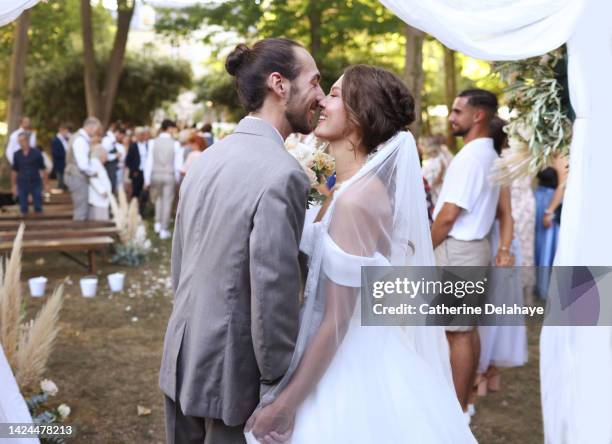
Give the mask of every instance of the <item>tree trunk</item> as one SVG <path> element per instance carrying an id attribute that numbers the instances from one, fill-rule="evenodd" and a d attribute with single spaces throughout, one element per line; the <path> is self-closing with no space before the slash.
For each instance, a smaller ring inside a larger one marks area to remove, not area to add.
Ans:
<path id="1" fill-rule="evenodd" d="M 457 95 L 456 66 L 455 51 L 444 46 L 444 60 L 445 82 L 445 93 L 446 103 L 449 114 L 452 108 L 452 105 Z M 452 132 L 450 124 L 447 119 L 447 145 L 450 150 L 454 152 L 456 151 L 456 139 Z"/>
<path id="2" fill-rule="evenodd" d="M 404 74 L 406 83 L 414 98 L 415 104 L 415 122 L 409 127 L 416 139 L 420 135 L 422 123 L 422 92 L 424 76 L 423 71 L 423 43 L 425 34 L 421 31 L 406 24 L 404 31 L 406 39 L 405 56 L 405 65 Z"/>
<path id="3" fill-rule="evenodd" d="M 104 84 L 104 90 L 100 92 L 98 81 L 98 73 L 96 67 L 95 52 L 90 0 L 81 0 L 82 35 L 83 43 L 85 89 L 88 115 L 97 117 L 101 120 L 104 127 L 108 126 L 111 118 L 123 66 L 130 24 L 134 12 L 135 0 L 130 4 L 125 0 L 118 0 L 117 28 L 113 46 L 107 66 Z"/>
<path id="4" fill-rule="evenodd" d="M 25 10 L 18 19 L 16 23 L 11 61 L 9 86 L 8 109 L 7 116 L 8 134 L 14 131 L 19 125 L 19 121 L 23 112 L 23 105 L 24 99 L 23 92 L 25 81 L 26 63 L 28 47 L 28 32 L 30 20 L 29 15 L 29 10 Z"/>
<path id="5" fill-rule="evenodd" d="M 322 11 L 318 0 L 312 0 L 308 2 L 307 13 L 309 24 L 310 46 L 310 52 L 315 59 L 319 60 L 321 45 L 321 21 Z"/>
<path id="6" fill-rule="evenodd" d="M 134 10 L 135 1 L 131 1 L 131 6 L 127 5 L 125 0 L 118 2 L 118 7 L 117 28 L 110 58 L 107 67 L 104 90 L 101 95 L 102 107 L 103 112 L 101 118 L 102 124 L 106 127 L 110 122 L 123 66 L 130 24 Z"/>

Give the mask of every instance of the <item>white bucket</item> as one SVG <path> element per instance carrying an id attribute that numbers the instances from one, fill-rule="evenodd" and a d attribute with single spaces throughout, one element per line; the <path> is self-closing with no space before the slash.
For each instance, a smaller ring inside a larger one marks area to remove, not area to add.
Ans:
<path id="1" fill-rule="evenodd" d="M 96 294 L 98 279 L 95 277 L 88 277 L 80 279 L 80 285 L 83 298 L 84 297 L 90 298 L 95 296 Z"/>
<path id="2" fill-rule="evenodd" d="M 117 273 L 109 274 L 107 277 L 110 288 L 112 292 L 119 292 L 123 290 L 124 285 L 125 273 L 119 272 Z"/>
<path id="3" fill-rule="evenodd" d="M 32 278 L 28 280 L 30 292 L 32 297 L 41 297 L 44 295 L 47 278 L 42 276 L 38 277 Z"/>

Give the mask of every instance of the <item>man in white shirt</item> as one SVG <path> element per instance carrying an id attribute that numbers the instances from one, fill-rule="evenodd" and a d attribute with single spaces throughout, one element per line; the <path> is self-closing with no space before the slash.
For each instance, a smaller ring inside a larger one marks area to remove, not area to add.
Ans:
<path id="1" fill-rule="evenodd" d="M 489 179 L 491 168 L 497 156 L 489 127 L 491 120 L 497 113 L 497 99 L 491 92 L 479 89 L 463 91 L 455 100 L 449 118 L 454 135 L 463 137 L 465 144 L 449 165 L 433 215 L 432 239 L 438 266 L 465 266 L 482 267 L 490 265 L 491 252 L 488 237 L 498 210 L 500 187 Z M 474 383 L 480 351 L 480 343 L 477 330 L 472 326 L 447 326 L 447 337 L 449 342 L 454 385 L 462 408 L 468 414 L 468 402 Z M 509 252 L 510 241 L 500 242 L 497 264 L 509 265 L 511 260 Z M 502 233 L 507 231 L 507 225 L 512 223 L 511 215 L 501 214 L 500 219 Z"/>
<path id="2" fill-rule="evenodd" d="M 151 146 L 147 155 L 144 172 L 144 185 L 145 189 L 151 188 L 151 192 L 155 205 L 155 222 L 154 226 L 155 232 L 159 233 L 160 239 L 169 239 L 172 234 L 168 231 L 174 198 L 176 184 L 180 178 L 180 172 L 183 161 L 183 151 L 179 143 L 173 136 L 177 129 L 176 125 L 173 121 L 166 119 L 162 123 L 160 133 Z"/>
<path id="3" fill-rule="evenodd" d="M 31 125 L 31 121 L 29 117 L 23 116 L 20 121 L 20 127 L 16 130 L 12 132 L 9 138 L 5 153 L 8 160 L 11 165 L 13 164 L 13 158 L 16 151 L 20 149 L 18 138 L 19 134 L 25 131 L 30 133 L 30 137 L 29 144 L 30 148 L 36 148 L 36 133 L 32 130 Z"/>
<path id="4" fill-rule="evenodd" d="M 65 182 L 71 194 L 74 208 L 73 215 L 73 220 L 87 220 L 88 216 L 88 178 L 96 174 L 90 163 L 91 137 L 103 129 L 101 123 L 96 117 L 89 117 L 83 122 L 83 127 L 76 132 L 69 141 L 66 156 Z"/>

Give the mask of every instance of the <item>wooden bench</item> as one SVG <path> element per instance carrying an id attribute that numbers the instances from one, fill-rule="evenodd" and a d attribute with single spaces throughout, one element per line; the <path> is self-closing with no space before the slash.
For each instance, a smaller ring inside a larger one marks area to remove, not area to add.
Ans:
<path id="1" fill-rule="evenodd" d="M 17 212 L 0 212 L 0 221 L 11 220 L 19 220 L 23 221 L 27 224 L 30 220 L 45 219 L 62 219 L 71 220 L 73 216 L 73 212 L 70 210 L 60 210 L 56 211 L 46 210 L 43 208 L 43 213 L 29 213 L 25 216 L 23 216 Z"/>
<path id="2" fill-rule="evenodd" d="M 102 226 L 98 227 L 74 228 L 68 229 L 59 227 L 50 229 L 33 229 L 26 227 L 23 238 L 26 240 L 47 240 L 86 237 L 107 236 L 116 237 L 119 233 L 116 227 L 110 226 Z M 13 241 L 17 233 L 16 229 L 10 230 L 0 230 L 0 242 Z"/>
<path id="3" fill-rule="evenodd" d="M 43 211 L 46 212 L 69 211 L 73 211 L 73 205 L 71 204 L 60 203 L 52 205 L 43 203 Z M 19 205 L 8 205 L 0 208 L 1 213 L 19 213 L 20 209 Z M 30 204 L 29 211 L 33 211 L 33 207 Z"/>
<path id="4" fill-rule="evenodd" d="M 22 222 L 25 223 L 27 231 L 36 230 L 58 230 L 79 229 L 88 228 L 111 227 L 115 227 L 115 223 L 111 221 L 83 221 L 65 220 L 43 219 L 28 219 L 24 221 L 20 220 L 0 220 L 0 231 L 17 230 Z"/>
<path id="5" fill-rule="evenodd" d="M 27 239 L 23 241 L 23 252 L 37 252 L 41 253 L 48 252 L 59 252 L 80 264 L 87 267 L 90 273 L 96 273 L 95 252 L 103 250 L 107 248 L 114 243 L 114 239 L 109 236 L 95 236 L 93 237 L 83 237 L 60 239 Z M 68 252 L 79 251 L 83 251 L 84 249 L 87 253 L 88 263 L 86 264 L 69 254 Z M 10 252 L 13 245 L 12 241 L 0 242 L 0 253 L 5 252 Z"/>

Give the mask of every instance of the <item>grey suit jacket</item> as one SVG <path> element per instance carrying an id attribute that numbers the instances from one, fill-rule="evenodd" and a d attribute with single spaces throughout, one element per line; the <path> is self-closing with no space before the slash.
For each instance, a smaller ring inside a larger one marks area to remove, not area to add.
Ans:
<path id="1" fill-rule="evenodd" d="M 165 338 L 159 386 L 173 400 L 179 399 L 184 415 L 221 419 L 228 425 L 238 425 L 245 422 L 259 402 L 261 391 L 284 375 L 293 352 L 298 329 L 299 292 L 298 247 L 302 229 L 309 185 L 307 177 L 296 160 L 286 152 L 280 136 L 272 126 L 262 120 L 245 118 L 238 125 L 235 132 L 204 151 L 190 169 L 181 187 L 172 248 L 172 276 L 175 299 Z"/>

